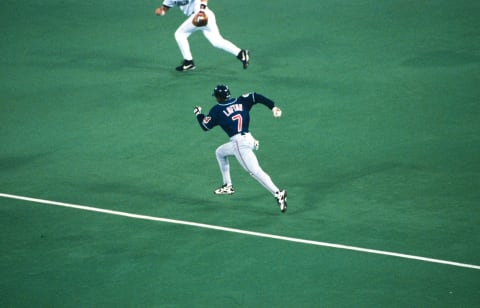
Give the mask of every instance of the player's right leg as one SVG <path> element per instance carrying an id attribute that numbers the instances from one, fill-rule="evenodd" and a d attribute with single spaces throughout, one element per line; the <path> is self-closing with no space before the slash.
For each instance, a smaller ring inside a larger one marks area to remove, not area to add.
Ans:
<path id="1" fill-rule="evenodd" d="M 194 32 L 198 30 L 198 28 L 194 26 L 191 22 L 192 17 L 190 17 L 182 23 L 176 31 L 174 35 L 176 41 L 184 60 L 180 66 L 176 67 L 176 71 L 183 71 L 194 70 L 196 67 L 194 63 L 188 39 L 190 35 Z"/>
<path id="2" fill-rule="evenodd" d="M 234 191 L 230 174 L 230 170 L 229 157 L 230 156 L 234 155 L 234 151 L 232 142 L 228 142 L 218 147 L 215 152 L 217 161 L 222 175 L 223 185 L 214 191 L 215 194 L 233 194 Z"/>

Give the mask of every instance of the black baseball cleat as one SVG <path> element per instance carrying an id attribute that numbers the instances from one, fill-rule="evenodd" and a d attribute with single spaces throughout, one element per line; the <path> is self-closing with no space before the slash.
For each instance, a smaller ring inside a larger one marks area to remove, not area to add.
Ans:
<path id="1" fill-rule="evenodd" d="M 176 68 L 177 71 L 185 71 L 194 70 L 196 67 L 193 60 L 184 60 L 182 64 L 183 65 L 181 65 L 177 67 Z"/>
<path id="2" fill-rule="evenodd" d="M 249 60 L 250 56 L 249 55 L 249 51 L 247 50 L 241 50 L 237 56 L 237 57 L 243 64 L 243 68 L 246 70 L 249 64 Z"/>
<path id="3" fill-rule="evenodd" d="M 287 208 L 287 191 L 285 190 L 281 190 L 275 194 L 275 197 L 279 206 L 280 210 L 282 213 L 286 212 Z"/>

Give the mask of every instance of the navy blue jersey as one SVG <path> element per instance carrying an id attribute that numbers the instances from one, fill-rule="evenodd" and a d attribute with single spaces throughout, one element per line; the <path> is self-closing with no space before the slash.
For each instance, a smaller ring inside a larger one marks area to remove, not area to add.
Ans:
<path id="1" fill-rule="evenodd" d="M 218 125 L 226 132 L 229 137 L 231 137 L 239 133 L 249 133 L 249 127 L 250 117 L 249 112 L 254 104 L 259 103 L 266 105 L 271 110 L 274 106 L 274 102 L 260 94 L 252 92 L 252 93 L 245 94 L 237 98 L 232 98 L 218 104 L 211 108 L 208 115 L 199 114 L 197 117 L 201 127 L 206 131 L 211 129 Z"/>

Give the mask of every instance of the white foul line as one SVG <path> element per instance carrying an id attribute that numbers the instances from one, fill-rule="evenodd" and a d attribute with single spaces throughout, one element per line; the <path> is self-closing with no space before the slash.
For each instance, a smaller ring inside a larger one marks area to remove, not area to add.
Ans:
<path id="1" fill-rule="evenodd" d="M 311 245 L 328 247 L 374 254 L 390 256 L 427 262 L 443 264 L 452 266 L 468 268 L 480 270 L 480 265 L 475 265 L 462 263 L 424 257 L 405 254 L 357 247 L 302 239 L 275 235 L 225 227 L 192 222 L 142 215 L 135 214 L 92 207 L 39 199 L 0 193 L 0 197 L 21 200 L 38 203 L 65 207 L 120 216 L 153 221 L 157 221 L 175 224 L 186 225 L 203 228 L 248 235 L 267 238 L 306 244 Z"/>

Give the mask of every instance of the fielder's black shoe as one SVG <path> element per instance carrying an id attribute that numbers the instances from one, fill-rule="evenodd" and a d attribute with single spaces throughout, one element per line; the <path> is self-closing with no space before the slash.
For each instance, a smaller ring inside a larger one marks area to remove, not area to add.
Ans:
<path id="1" fill-rule="evenodd" d="M 196 67 L 193 61 L 194 60 L 184 60 L 182 64 L 183 65 L 181 65 L 177 67 L 176 68 L 177 71 L 183 71 L 194 70 Z"/>
<path id="2" fill-rule="evenodd" d="M 249 64 L 249 51 L 247 50 L 241 50 L 237 56 L 237 57 L 243 64 L 243 68 L 246 70 Z"/>
<path id="3" fill-rule="evenodd" d="M 286 212 L 287 208 L 287 192 L 286 190 L 282 190 L 278 192 L 277 192 L 275 197 L 282 213 Z"/>

